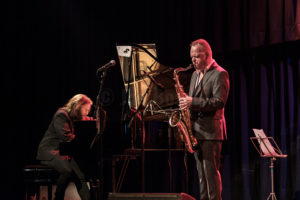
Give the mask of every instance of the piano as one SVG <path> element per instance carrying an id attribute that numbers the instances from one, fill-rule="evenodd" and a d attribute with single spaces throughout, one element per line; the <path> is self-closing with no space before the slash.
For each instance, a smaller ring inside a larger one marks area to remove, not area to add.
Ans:
<path id="1" fill-rule="evenodd" d="M 179 133 L 174 130 L 168 123 L 170 115 L 174 110 L 178 109 L 178 99 L 174 85 L 175 83 L 173 76 L 174 68 L 169 66 L 164 65 L 159 62 L 157 56 L 156 45 L 152 43 L 137 44 L 129 43 L 127 44 L 118 44 L 116 46 L 120 64 L 124 86 L 126 94 L 126 104 L 123 109 L 125 110 L 122 117 L 124 121 L 126 133 L 130 133 L 131 137 L 131 148 L 124 150 L 124 155 L 138 155 L 141 163 L 141 191 L 145 192 L 146 183 L 145 174 L 147 166 L 144 164 L 150 161 L 150 156 L 156 154 L 162 156 L 165 151 L 171 164 L 172 153 L 183 153 L 184 144 L 179 137 Z M 185 91 L 187 92 L 189 87 L 189 82 L 192 74 L 192 70 L 181 72 L 179 77 Z M 118 192 L 121 187 L 123 179 L 119 179 L 122 180 L 115 185 L 119 186 L 112 192 Z M 172 166 L 169 164 L 170 179 L 171 179 Z M 124 161 L 126 170 L 129 163 Z M 124 177 L 125 171 L 120 174 L 120 177 Z M 124 117 L 129 115 L 129 119 Z M 171 187 L 172 181 L 169 181 Z M 134 121 L 132 126 L 129 125 Z"/>
<path id="2" fill-rule="evenodd" d="M 99 177 L 98 166 L 98 162 L 100 158 L 98 155 L 99 153 L 99 144 L 97 138 L 97 134 L 96 121 L 74 121 L 74 134 L 77 136 L 70 142 L 65 142 L 60 144 L 60 153 L 63 155 L 69 155 L 73 157 L 77 162 L 81 169 L 85 174 L 88 179 L 95 179 Z"/>
<path id="3" fill-rule="evenodd" d="M 153 103 L 156 105 L 156 112 L 144 112 L 143 114 L 144 120 L 149 121 L 155 120 L 162 121 L 166 121 L 168 117 L 166 114 L 169 109 L 178 108 L 178 98 L 174 86 L 175 82 L 173 79 L 173 72 L 174 68 L 159 63 L 157 56 L 156 45 L 152 43 L 148 44 L 117 44 L 117 48 L 124 84 L 127 95 L 128 107 L 134 110 L 144 111 L 146 107 Z M 189 81 L 192 74 L 192 70 L 180 73 L 180 81 L 186 92 L 188 91 Z M 164 115 L 164 111 L 166 111 Z"/>
<path id="4" fill-rule="evenodd" d="M 127 104 L 130 111 L 122 115 L 131 116 L 131 122 L 133 118 L 132 115 L 137 115 L 144 124 L 147 133 L 143 134 L 140 128 L 135 126 L 135 130 L 131 130 L 132 138 L 132 148 L 139 148 L 143 146 L 143 141 L 145 148 L 172 148 L 181 148 L 182 144 L 177 133 L 172 134 L 172 145 L 169 144 L 168 131 L 168 123 L 171 113 L 178 108 L 178 99 L 175 88 L 175 82 L 173 78 L 173 74 L 174 68 L 162 64 L 158 61 L 156 47 L 155 43 L 137 44 L 116 44 L 124 85 L 127 96 Z M 181 71 L 179 77 L 184 89 L 188 94 L 189 83 L 193 70 L 182 72 Z M 161 143 L 160 146 L 156 144 Z"/>

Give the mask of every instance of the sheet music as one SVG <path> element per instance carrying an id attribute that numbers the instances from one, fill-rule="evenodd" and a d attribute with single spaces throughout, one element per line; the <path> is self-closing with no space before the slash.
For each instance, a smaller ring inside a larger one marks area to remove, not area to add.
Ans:
<path id="1" fill-rule="evenodd" d="M 273 146 L 270 142 L 266 135 L 265 134 L 263 130 L 264 129 L 253 129 L 254 133 L 257 138 L 259 138 L 258 141 L 260 147 L 265 157 L 266 156 L 279 156 L 279 155 L 275 150 Z"/>

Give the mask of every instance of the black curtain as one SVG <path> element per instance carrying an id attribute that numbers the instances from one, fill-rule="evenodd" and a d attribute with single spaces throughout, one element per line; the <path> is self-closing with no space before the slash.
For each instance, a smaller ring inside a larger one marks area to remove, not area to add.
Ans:
<path id="1" fill-rule="evenodd" d="M 270 162 L 270 158 L 261 158 L 249 138 L 254 136 L 253 128 L 263 129 L 267 136 L 273 137 L 284 154 L 288 154 L 288 158 L 277 158 L 275 162 L 274 171 L 275 176 L 274 187 L 277 198 L 282 199 L 299 199 L 299 177 L 299 147 L 299 105 L 300 107 L 299 89 L 300 65 L 298 52 L 299 46 L 299 41 L 297 42 L 288 43 L 277 45 L 272 45 L 239 52 L 239 55 L 233 55 L 226 57 L 229 68 L 231 87 L 230 95 L 226 109 L 227 114 L 228 138 L 224 146 L 224 166 L 223 173 L 224 199 L 239 199 L 239 197 L 244 197 L 242 199 L 266 199 L 271 191 Z"/>
<path id="2" fill-rule="evenodd" d="M 95 72 L 102 65 L 113 59 L 118 60 L 115 44 L 119 42 L 156 43 L 160 63 L 168 66 L 177 67 L 187 66 L 190 62 L 189 53 L 189 42 L 199 38 L 205 38 L 211 44 L 216 61 L 230 73 L 231 85 L 230 95 L 226 109 L 228 132 L 228 140 L 224 144 L 224 163 L 222 172 L 224 184 L 223 199 L 265 199 L 270 191 L 269 168 L 269 159 L 260 159 L 249 138 L 253 135 L 252 128 L 262 128 L 268 136 L 273 136 L 282 150 L 289 157 L 275 160 L 275 189 L 277 197 L 281 199 L 299 199 L 299 107 L 299 68 L 300 4 L 299 0 L 231 0 L 227 1 L 203 0 L 182 1 L 178 0 L 152 1 L 109 1 L 47 0 L 43 1 L 33 0 L 8 0 L 3 2 L 1 22 L 2 31 L 1 44 L 3 52 L 1 61 L 3 73 L 3 110 L 4 116 L 2 145 L 3 161 L 0 166 L 6 183 L 3 190 L 5 198 L 23 199 L 22 167 L 26 164 L 34 162 L 37 146 L 47 127 L 55 110 L 76 93 L 85 93 L 95 101 L 99 87 Z M 108 134 L 113 138 L 120 138 L 122 127 L 121 118 L 123 86 L 122 75 L 118 64 L 109 70 L 104 86 L 107 96 L 105 107 L 108 113 Z M 117 144 L 123 143 L 122 139 L 117 139 Z"/>

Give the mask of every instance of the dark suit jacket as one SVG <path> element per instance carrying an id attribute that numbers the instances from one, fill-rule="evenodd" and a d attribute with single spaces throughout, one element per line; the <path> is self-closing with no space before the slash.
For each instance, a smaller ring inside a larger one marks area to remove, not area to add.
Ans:
<path id="1" fill-rule="evenodd" d="M 60 109 L 58 109 L 58 110 L 54 115 L 52 120 L 46 132 L 39 145 L 37 155 L 37 160 L 49 160 L 53 159 L 54 155 L 50 152 L 53 150 L 59 150 L 59 144 L 62 142 L 68 142 L 69 138 L 66 134 L 73 133 L 74 133 L 73 127 L 73 123 L 68 114 L 64 110 Z"/>
<path id="2" fill-rule="evenodd" d="M 190 109 L 191 113 L 191 121 L 194 133 L 196 138 L 200 140 L 222 140 L 226 138 L 226 126 L 224 114 L 224 108 L 228 97 L 230 85 L 229 84 L 229 77 L 228 72 L 221 67 L 215 62 L 210 66 L 210 67 L 203 77 L 197 89 L 194 92 L 194 87 L 196 79 L 197 73 L 194 72 L 191 78 L 190 86 L 189 91 L 189 96 L 193 97 L 192 105 Z"/>

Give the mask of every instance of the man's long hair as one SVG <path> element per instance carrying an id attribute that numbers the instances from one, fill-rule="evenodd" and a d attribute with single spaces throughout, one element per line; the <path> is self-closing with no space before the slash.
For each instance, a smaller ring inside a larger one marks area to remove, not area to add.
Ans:
<path id="1" fill-rule="evenodd" d="M 65 110 L 73 120 L 79 120 L 82 118 L 80 110 L 82 105 L 89 104 L 93 104 L 92 100 L 90 98 L 83 94 L 77 94 L 71 98 L 61 109 Z"/>

